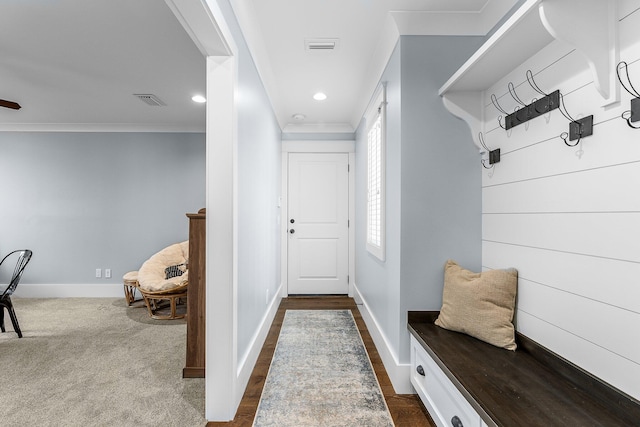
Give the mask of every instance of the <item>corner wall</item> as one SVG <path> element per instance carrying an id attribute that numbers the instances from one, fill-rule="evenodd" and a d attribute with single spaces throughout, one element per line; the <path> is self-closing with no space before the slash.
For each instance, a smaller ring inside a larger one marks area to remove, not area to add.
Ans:
<path id="1" fill-rule="evenodd" d="M 280 182 L 281 132 L 265 89 L 236 18 L 232 4 L 227 0 L 207 0 L 218 26 L 224 26 L 226 42 L 233 45 L 233 56 L 209 70 L 208 83 L 208 100 L 216 100 L 216 90 L 224 100 L 208 111 L 208 149 L 219 150 L 208 152 L 208 226 L 218 219 L 209 238 L 215 241 L 217 232 L 224 235 L 225 241 L 218 240 L 217 253 L 208 252 L 208 266 L 229 261 L 228 269 L 208 270 L 207 309 L 212 311 L 207 317 L 207 395 L 206 412 L 209 420 L 226 421 L 233 418 L 241 399 L 281 298 L 280 255 Z M 224 126 L 217 126 L 217 120 L 224 121 Z M 217 132 L 221 133 L 214 138 L 209 137 Z M 214 198 L 214 194 L 225 197 Z"/>
<path id="2" fill-rule="evenodd" d="M 480 268 L 481 215 L 480 158 L 464 123 L 454 118 L 446 111 L 438 94 L 438 89 L 446 80 L 484 41 L 482 37 L 402 36 L 394 51 L 380 81 L 387 82 L 386 188 L 386 262 L 381 262 L 367 252 L 365 244 L 366 212 L 366 123 L 362 122 L 356 134 L 356 288 L 363 301 L 364 316 L 397 392 L 412 393 L 409 381 L 409 334 L 407 330 L 407 310 L 439 309 L 441 303 L 443 266 L 447 258 L 454 258 L 469 268 Z"/>
<path id="3" fill-rule="evenodd" d="M 386 200 L 386 260 L 382 262 L 366 250 L 367 172 L 367 136 L 366 121 L 363 119 L 356 133 L 355 163 L 355 232 L 356 302 L 363 303 L 361 311 L 390 376 L 393 382 L 392 365 L 398 365 L 399 343 L 400 339 L 397 319 L 400 315 L 400 254 L 401 188 L 400 184 L 401 138 L 401 42 L 398 42 L 380 79 L 386 83 L 387 112 L 386 121 L 386 180 L 385 184 Z"/>
<path id="4" fill-rule="evenodd" d="M 401 309 L 399 321 L 400 337 L 400 363 L 409 363 L 410 357 L 407 327 L 407 310 L 439 310 L 442 302 L 443 268 L 447 259 L 453 259 L 468 269 L 479 271 L 481 263 L 481 183 L 478 177 L 482 168 L 479 154 L 464 123 L 451 115 L 445 108 L 438 94 L 439 88 L 455 71 L 484 41 L 482 37 L 402 36 L 402 127 L 401 200 L 402 204 L 401 231 Z"/>

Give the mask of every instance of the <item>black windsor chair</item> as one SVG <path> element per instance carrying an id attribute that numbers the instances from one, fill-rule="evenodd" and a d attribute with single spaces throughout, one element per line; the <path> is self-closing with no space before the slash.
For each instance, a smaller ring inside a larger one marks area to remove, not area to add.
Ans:
<path id="1" fill-rule="evenodd" d="M 4 315 L 4 309 L 6 308 L 10 317 L 15 331 L 20 339 L 22 337 L 22 333 L 19 327 L 18 321 L 14 310 L 12 302 L 10 297 L 14 292 L 21 278 L 25 268 L 32 256 L 32 250 L 17 250 L 10 253 L 4 257 L 0 263 L 0 267 L 9 259 L 13 256 L 18 258 L 12 275 L 8 285 L 3 291 L 0 297 L 0 328 L 2 332 L 5 332 Z"/>

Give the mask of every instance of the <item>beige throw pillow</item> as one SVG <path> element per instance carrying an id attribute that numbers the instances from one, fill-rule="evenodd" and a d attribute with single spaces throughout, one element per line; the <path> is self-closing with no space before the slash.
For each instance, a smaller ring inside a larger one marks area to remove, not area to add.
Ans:
<path id="1" fill-rule="evenodd" d="M 480 273 L 475 273 L 461 267 L 453 261 L 449 260 L 445 265 L 443 299 L 442 307 L 435 324 L 443 328 L 464 333 L 496 346 L 511 350 L 516 350 L 515 335 L 513 321 L 517 284 L 517 270 L 513 269 L 501 270 L 491 270 Z"/>

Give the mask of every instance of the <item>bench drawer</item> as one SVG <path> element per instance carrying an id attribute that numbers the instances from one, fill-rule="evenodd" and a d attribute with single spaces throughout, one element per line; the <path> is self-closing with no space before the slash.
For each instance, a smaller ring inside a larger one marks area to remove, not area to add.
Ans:
<path id="1" fill-rule="evenodd" d="M 480 427 L 484 425 L 480 417 L 477 413 L 427 353 L 425 349 L 411 335 L 411 381 L 435 422 L 440 427 Z"/>

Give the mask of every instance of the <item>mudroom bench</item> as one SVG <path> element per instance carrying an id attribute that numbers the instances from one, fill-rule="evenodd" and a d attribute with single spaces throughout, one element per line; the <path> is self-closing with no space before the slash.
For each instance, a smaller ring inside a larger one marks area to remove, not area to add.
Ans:
<path id="1" fill-rule="evenodd" d="M 637 401 L 595 378 L 518 332 L 516 338 L 518 348 L 515 352 L 498 348 L 467 335 L 446 330 L 434 325 L 438 311 L 410 311 L 408 315 L 408 328 L 411 334 L 411 382 L 438 426 L 466 427 L 513 426 L 623 426 L 640 425 L 640 405 Z"/>

